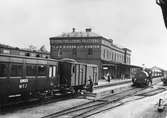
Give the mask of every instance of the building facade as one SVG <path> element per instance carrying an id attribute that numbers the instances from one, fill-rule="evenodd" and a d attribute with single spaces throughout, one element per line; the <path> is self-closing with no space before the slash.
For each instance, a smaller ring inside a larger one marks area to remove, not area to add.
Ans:
<path id="1" fill-rule="evenodd" d="M 44 58 L 50 58 L 50 53 L 37 51 L 35 50 L 31 51 L 33 50 L 24 49 L 21 49 L 17 47 L 14 47 L 6 45 L 0 44 L 0 54 L 14 55 L 21 56 L 37 57 Z"/>
<path id="2" fill-rule="evenodd" d="M 108 39 L 93 32 L 92 32 L 90 28 L 87 29 L 83 32 L 78 32 L 73 28 L 72 32 L 68 33 L 63 33 L 62 35 L 50 38 L 50 44 L 51 50 L 50 48 L 51 54 L 51 58 L 58 59 L 67 58 L 71 58 L 76 60 L 79 62 L 81 62 L 93 64 L 97 64 L 99 67 L 99 73 L 100 73 L 99 77 L 101 78 L 107 74 L 110 74 L 113 78 L 130 77 L 131 52 L 132 51 L 127 48 L 121 48 L 113 44 L 113 40 L 112 39 Z"/>

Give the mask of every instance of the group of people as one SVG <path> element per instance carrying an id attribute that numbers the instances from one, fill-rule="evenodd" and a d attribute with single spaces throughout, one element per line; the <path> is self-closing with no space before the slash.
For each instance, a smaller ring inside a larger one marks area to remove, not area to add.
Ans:
<path id="1" fill-rule="evenodd" d="M 108 73 L 104 75 L 103 78 L 104 79 L 109 82 L 110 82 L 110 81 L 113 77 L 112 78 L 112 74 Z"/>
<path id="2" fill-rule="evenodd" d="M 109 82 L 115 77 L 110 73 L 108 73 L 104 75 L 103 78 L 104 79 Z M 121 79 L 125 79 L 125 74 L 121 74 L 120 77 Z"/>

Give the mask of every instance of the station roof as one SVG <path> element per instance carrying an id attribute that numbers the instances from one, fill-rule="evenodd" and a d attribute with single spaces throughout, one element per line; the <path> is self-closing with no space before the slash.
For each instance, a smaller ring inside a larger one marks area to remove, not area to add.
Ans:
<path id="1" fill-rule="evenodd" d="M 96 38 L 101 38 L 105 40 L 106 40 L 111 43 L 112 46 L 120 49 L 126 50 L 130 52 L 131 52 L 131 50 L 127 48 L 119 46 L 115 44 L 113 44 L 113 40 L 111 39 L 105 38 L 104 36 L 97 34 L 91 31 L 93 30 L 90 28 L 86 28 L 85 31 L 76 31 L 75 27 L 74 29 L 73 27 L 72 32 L 63 33 L 59 35 L 54 37 L 50 37 L 50 40 L 63 39 L 76 39 L 80 38 L 78 39 L 83 38 L 93 38 L 91 39 Z"/>
<path id="2" fill-rule="evenodd" d="M 113 62 L 105 61 L 103 59 L 102 64 L 103 62 L 102 66 L 117 66 L 115 65 L 119 66 L 122 66 L 132 68 L 142 68 L 142 67 L 135 65 L 126 64 L 122 63 Z"/>
<path id="3" fill-rule="evenodd" d="M 118 65 L 123 66 L 125 66 L 133 68 L 143 68 L 141 66 L 133 65 L 126 64 L 120 63 L 118 63 Z"/>
<path id="4" fill-rule="evenodd" d="M 54 38 L 67 38 L 71 37 L 73 38 L 77 38 L 80 37 L 78 38 L 85 37 L 102 37 L 102 36 L 97 34 L 91 31 L 93 30 L 90 28 L 88 28 L 84 31 L 86 32 L 83 32 L 75 31 L 75 29 L 74 27 L 72 32 L 64 33 L 62 33 L 62 34 L 55 37 L 51 37 Z M 104 37 L 103 36 L 103 38 L 104 38 Z"/>

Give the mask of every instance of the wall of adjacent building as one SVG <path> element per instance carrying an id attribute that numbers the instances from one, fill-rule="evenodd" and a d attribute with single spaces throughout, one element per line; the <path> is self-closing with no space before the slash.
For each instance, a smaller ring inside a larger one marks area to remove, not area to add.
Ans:
<path id="1" fill-rule="evenodd" d="M 44 53 L 35 51 L 25 50 L 17 48 L 10 47 L 4 46 L 0 46 L 0 54 L 15 55 L 20 56 L 24 56 L 37 57 L 46 58 L 50 58 L 50 53 Z"/>

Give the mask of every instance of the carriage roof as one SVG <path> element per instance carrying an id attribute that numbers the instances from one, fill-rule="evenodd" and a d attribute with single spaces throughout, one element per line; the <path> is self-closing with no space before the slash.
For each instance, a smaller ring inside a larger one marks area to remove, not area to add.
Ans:
<path id="1" fill-rule="evenodd" d="M 56 64 L 57 62 L 57 60 L 53 59 L 43 58 L 35 57 L 37 58 L 33 57 L 22 56 L 10 55 L 0 54 L 0 62 L 4 62 L 8 63 L 13 62 L 18 63 L 22 63 L 37 64 Z"/>

